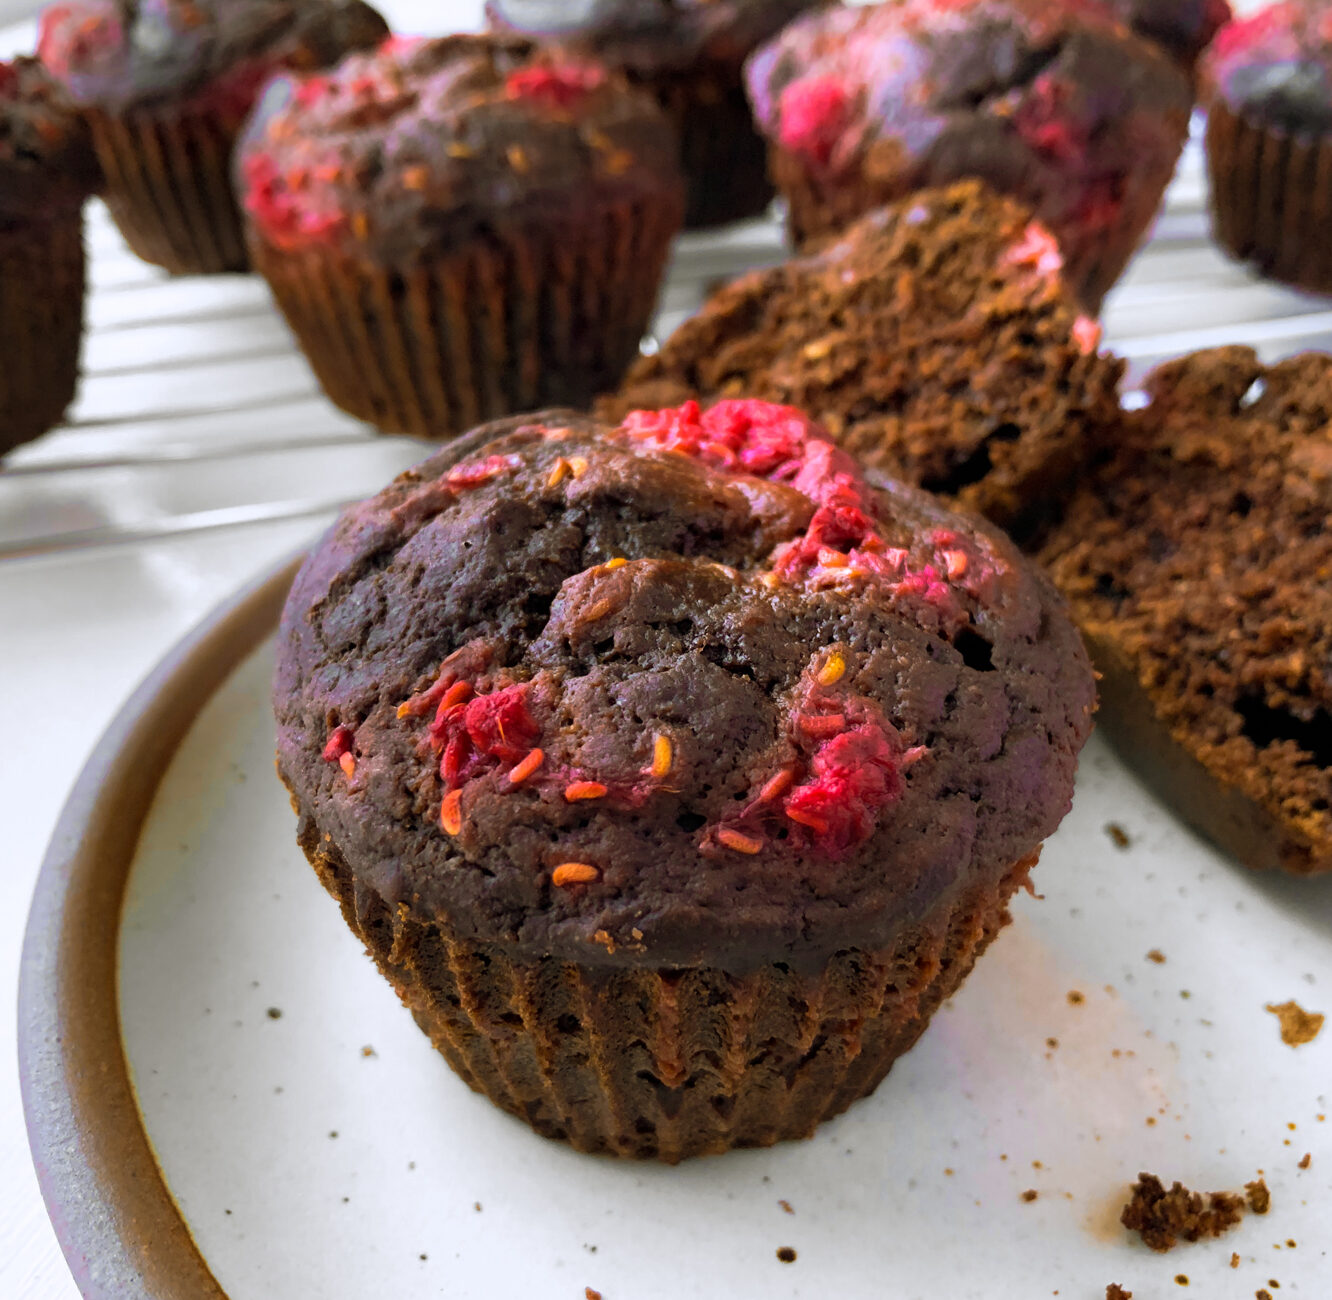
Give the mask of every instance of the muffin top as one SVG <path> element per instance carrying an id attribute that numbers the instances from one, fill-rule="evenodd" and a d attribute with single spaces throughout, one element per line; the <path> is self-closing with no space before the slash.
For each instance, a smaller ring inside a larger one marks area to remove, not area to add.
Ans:
<path id="1" fill-rule="evenodd" d="M 1098 4 L 1019 0 L 896 0 L 868 8 L 838 8 L 799 19 L 751 59 L 746 74 L 758 124 L 769 137 L 823 174 L 858 168 L 898 175 L 914 160 L 940 180 L 970 174 L 993 180 L 1018 173 L 1039 178 L 1118 176 L 1135 168 L 1145 149 L 1178 151 L 1193 100 L 1189 80 L 1169 57 L 1116 22 Z"/>
<path id="2" fill-rule="evenodd" d="M 531 42 L 509 37 L 457 36 L 440 39 L 394 38 L 372 54 L 353 55 L 328 74 L 299 79 L 279 78 L 265 93 L 238 151 L 245 210 L 268 243 L 288 249 L 323 240 L 393 264 L 479 233 L 530 220 L 574 226 L 599 218 L 608 205 L 652 197 L 664 204 L 683 206 L 675 136 L 656 104 L 599 65 L 539 52 Z"/>
<path id="3" fill-rule="evenodd" d="M 701 61 L 739 65 L 749 53 L 801 13 L 827 5 L 830 0 L 486 0 L 486 16 L 490 27 L 584 48 L 611 65 L 643 74 L 691 69 Z"/>
<path id="4" fill-rule="evenodd" d="M 705 962 L 738 972 L 778 959 L 815 967 L 837 949 L 882 946 L 955 892 L 1028 856 L 1066 813 L 1095 695 L 1087 658 L 1056 594 L 1003 536 L 900 483 L 870 479 L 798 411 L 753 401 L 635 413 L 616 429 L 567 412 L 545 412 L 483 427 L 343 515 L 297 577 L 282 622 L 275 687 L 279 768 L 307 825 L 374 889 L 470 941 L 498 941 L 520 956 L 657 967 Z"/>
<path id="5" fill-rule="evenodd" d="M 248 110 L 260 86 L 276 68 L 307 70 L 330 66 L 351 49 L 372 47 L 389 34 L 385 20 L 362 0 L 69 0 L 46 8 L 41 17 L 38 55 L 79 105 L 117 112 L 206 96 L 211 107 L 219 107 L 239 120 Z"/>
<path id="6" fill-rule="evenodd" d="M 1207 52 L 1201 67 L 1207 92 L 1224 100 L 1232 109 L 1287 131 L 1325 132 L 1332 127 L 1332 9 L 1313 0 L 1284 0 L 1249 16 L 1236 19 L 1224 27 Z"/>
<path id="7" fill-rule="evenodd" d="M 1232 16 L 1228 0 L 1102 0 L 1112 13 L 1138 33 L 1160 45 L 1181 63 L 1191 66 L 1220 29 Z"/>
<path id="8" fill-rule="evenodd" d="M 22 57 L 9 62 L 0 62 L 0 222 L 23 221 L 79 207 L 95 188 L 99 178 L 85 127 L 56 83 L 36 59 Z"/>
<path id="9" fill-rule="evenodd" d="M 1082 484 L 1043 556 L 1094 642 L 1117 649 L 1175 739 L 1210 770 L 1298 832 L 1306 848 L 1284 864 L 1294 871 L 1327 870 L 1332 864 L 1332 586 L 1332 357 L 1311 352 L 1265 368 L 1250 348 L 1230 347 L 1193 354 L 1158 368 L 1145 383 L 1152 402 L 1126 429 L 1104 465 Z"/>

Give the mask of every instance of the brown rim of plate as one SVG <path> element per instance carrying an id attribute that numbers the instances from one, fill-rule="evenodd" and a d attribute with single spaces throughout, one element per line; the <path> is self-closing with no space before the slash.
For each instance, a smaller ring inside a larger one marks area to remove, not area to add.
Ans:
<path id="1" fill-rule="evenodd" d="M 130 1080 L 120 1027 L 117 979 L 119 924 L 126 886 L 142 826 L 162 778 L 199 711 L 242 660 L 273 631 L 299 560 L 292 560 L 245 590 L 199 625 L 159 664 L 130 698 L 93 751 L 60 815 L 37 881 L 22 950 L 18 1007 L 18 1047 L 23 1106 L 38 1181 L 65 1258 L 84 1297 L 97 1300 L 227 1300 L 194 1241 L 158 1167 Z"/>

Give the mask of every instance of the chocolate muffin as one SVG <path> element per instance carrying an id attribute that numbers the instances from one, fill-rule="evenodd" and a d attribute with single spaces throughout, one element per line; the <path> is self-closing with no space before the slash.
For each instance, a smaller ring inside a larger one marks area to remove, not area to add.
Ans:
<path id="1" fill-rule="evenodd" d="M 772 144 L 771 172 L 789 204 L 791 232 L 798 241 L 822 240 L 868 210 L 923 188 L 974 176 L 1026 203 L 1060 241 L 1070 282 L 1093 315 L 1127 263 L 1156 211 L 1186 139 L 1192 103 L 1192 80 L 1169 57 L 1093 6 L 1030 0 L 895 0 L 868 8 L 838 9 L 800 19 L 751 59 L 746 76 L 758 124 Z"/>
<path id="2" fill-rule="evenodd" d="M 1332 357 L 1311 353 L 1266 369 L 1250 349 L 1234 347 L 1205 352 L 1162 366 L 1147 380 L 1151 405 L 1129 425 L 1119 446 L 1078 493 L 1043 557 L 1071 604 L 1102 674 L 1103 724 L 1141 776 L 1195 828 L 1249 865 L 1306 875 L 1332 870 L 1332 529 Z"/>
<path id="3" fill-rule="evenodd" d="M 75 394 L 82 331 L 85 275 L 82 223 L 82 205 L 97 183 L 97 171 L 83 124 L 38 62 L 27 58 L 0 63 L 0 454 L 43 433 L 58 422 Z"/>
<path id="4" fill-rule="evenodd" d="M 688 190 L 686 226 L 706 227 L 762 214 L 774 195 L 767 173 L 765 145 L 754 127 L 743 85 L 743 60 L 797 15 L 826 5 L 830 0 L 487 0 L 486 16 L 493 29 L 524 34 L 605 63 L 654 96 L 677 129 Z"/>
<path id="5" fill-rule="evenodd" d="M 230 162 L 236 138 L 264 82 L 281 69 L 312 70 L 335 64 L 347 51 L 375 46 L 389 34 L 381 15 L 360 0 L 67 0 L 43 11 L 38 54 L 85 115 L 106 181 L 104 199 L 134 253 L 177 274 L 247 270 L 244 242 L 230 176 Z"/>
<path id="6" fill-rule="evenodd" d="M 1200 68 L 1209 110 L 1206 142 L 1215 238 L 1230 255 L 1252 263 L 1265 275 L 1310 290 L 1332 294 L 1332 254 L 1325 232 L 1332 209 L 1332 18 L 1326 5 L 1287 0 L 1229 24 L 1215 40 Z"/>
<path id="7" fill-rule="evenodd" d="M 1094 688 L 1085 654 L 1056 594 L 1005 539 L 909 487 L 862 473 L 798 412 L 753 401 L 636 414 L 615 429 L 567 412 L 544 412 L 481 428 L 343 515 L 298 575 L 282 619 L 275 684 L 279 770 L 293 797 L 302 848 L 383 971 L 461 1078 L 543 1134 L 585 1150 L 666 1160 L 801 1136 L 873 1089 L 1007 920 L 1006 904 L 1069 806 L 1078 752 L 1089 730 Z"/>
<path id="8" fill-rule="evenodd" d="M 1191 69 L 1203 51 L 1219 31 L 1233 16 L 1228 0 L 1101 0 L 1107 9 L 1137 33 L 1163 48 L 1180 64 Z"/>
<path id="9" fill-rule="evenodd" d="M 684 205 L 671 127 L 651 99 L 598 66 L 540 52 L 532 43 L 509 37 L 460 36 L 436 40 L 397 38 L 372 55 L 352 56 L 329 75 L 275 82 L 247 131 L 238 160 L 253 256 L 332 401 L 383 430 L 439 438 L 458 434 L 480 420 L 557 402 L 580 406 L 621 379 L 647 327 Z"/>
<path id="10" fill-rule="evenodd" d="M 1049 515 L 1091 452 L 1118 427 L 1120 361 L 1098 351 L 1100 328 L 1081 312 L 1064 278 L 1057 243 L 1023 206 L 972 181 L 927 191 L 868 215 L 826 252 L 746 275 L 720 290 L 659 349 L 635 364 L 618 395 L 602 403 L 602 413 L 617 418 L 631 408 L 747 395 L 800 407 L 863 462 L 942 495 L 1024 537 Z"/>

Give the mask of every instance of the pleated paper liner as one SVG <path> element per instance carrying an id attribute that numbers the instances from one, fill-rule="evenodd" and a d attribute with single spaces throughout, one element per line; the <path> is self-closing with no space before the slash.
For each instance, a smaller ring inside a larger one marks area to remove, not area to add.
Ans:
<path id="1" fill-rule="evenodd" d="M 687 229 L 701 229 L 763 215 L 776 192 L 767 174 L 767 146 L 756 130 L 738 67 L 729 77 L 725 68 L 701 68 L 681 74 L 641 78 L 636 83 L 654 96 L 677 130 L 688 195 L 685 223 Z"/>
<path id="2" fill-rule="evenodd" d="M 1293 135 L 1277 127 L 1246 119 L 1219 101 L 1209 108 L 1206 149 L 1211 187 L 1215 238 L 1233 257 L 1251 263 L 1268 276 L 1308 290 L 1332 294 L 1332 141 L 1321 135 Z"/>
<path id="3" fill-rule="evenodd" d="M 681 211 L 676 201 L 659 199 L 612 211 L 575 226 L 560 224 L 541 231 L 521 229 L 499 239 L 476 238 L 451 252 L 399 271 L 328 247 L 314 246 L 295 252 L 276 250 L 255 235 L 250 242 L 254 265 L 268 280 L 278 303 L 328 396 L 339 407 L 387 432 L 445 439 L 489 419 L 549 406 L 587 406 L 595 395 L 614 387 L 636 355 L 650 320 Z"/>
<path id="4" fill-rule="evenodd" d="M 0 231 L 0 453 L 40 435 L 58 423 L 75 395 L 82 335 L 85 276 L 82 212 L 76 208 L 46 221 L 25 222 L 21 227 Z"/>
<path id="5" fill-rule="evenodd" d="M 789 234 L 801 251 L 816 251 L 830 242 L 852 222 L 875 208 L 907 198 L 918 187 L 893 178 L 876 179 L 854 174 L 824 181 L 793 153 L 774 145 L 769 153 L 769 171 L 787 203 Z M 1104 297 L 1117 282 L 1142 241 L 1159 208 L 1160 201 L 1173 173 L 1175 162 L 1172 158 L 1168 165 L 1133 177 L 1121 208 L 1122 218 L 1111 226 L 1090 228 L 1074 240 L 1066 230 L 1060 240 L 1064 263 L 1063 276 L 1090 316 L 1098 315 Z M 938 185 L 949 184 L 965 176 L 939 178 Z M 1062 233 L 1049 222 L 1045 222 L 1057 237 Z M 1013 195 L 1019 202 L 1032 206 L 1022 195 Z"/>
<path id="6" fill-rule="evenodd" d="M 242 226 L 229 174 L 236 135 L 212 114 L 184 109 L 161 115 L 139 110 L 118 118 L 98 111 L 87 114 L 96 153 L 106 179 L 105 200 L 126 241 L 138 256 L 175 274 L 209 274 L 249 269 Z"/>
<path id="7" fill-rule="evenodd" d="M 939 1005 L 955 991 L 1008 918 L 1006 902 L 1027 877 L 1037 854 L 950 899 L 884 951 L 838 951 L 818 974 L 802 975 L 779 961 L 739 976 L 709 966 L 677 970 L 598 967 L 555 960 L 516 962 L 497 945 L 461 942 L 438 923 L 414 917 L 407 905 L 394 906 L 353 876 L 336 850 L 310 823 L 301 844 L 349 924 L 434 1044 L 465 1083 L 545 1137 L 564 1140 L 580 1151 L 675 1163 L 684 1158 L 808 1137 L 819 1124 L 875 1090 L 895 1060 L 914 1045 Z"/>

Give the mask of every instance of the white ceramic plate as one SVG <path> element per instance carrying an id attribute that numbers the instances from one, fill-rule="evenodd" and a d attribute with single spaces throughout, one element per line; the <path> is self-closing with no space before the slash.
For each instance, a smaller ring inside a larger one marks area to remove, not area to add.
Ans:
<path id="1" fill-rule="evenodd" d="M 1048 846 L 1035 880 L 1044 897 L 1018 899 L 1015 921 L 876 1094 L 805 1142 L 660 1168 L 577 1155 L 498 1112 L 454 1077 L 377 974 L 295 847 L 293 814 L 272 769 L 273 730 L 268 702 L 274 618 L 289 574 L 283 573 L 202 630 L 133 701 L 74 801 L 45 873 L 30 933 L 23 1006 L 25 1070 L 38 1159 L 57 1226 L 88 1295 L 215 1295 L 162 1260 L 189 1243 L 169 1219 L 177 1212 L 218 1286 L 234 1300 L 286 1297 L 583 1297 L 588 1286 L 610 1300 L 704 1297 L 886 1296 L 898 1300 L 1020 1300 L 1049 1295 L 1099 1300 L 1113 1281 L 1141 1296 L 1247 1297 L 1277 1280 L 1281 1295 L 1327 1296 L 1332 1272 L 1326 1227 L 1332 1182 L 1331 1031 L 1299 1049 L 1286 1046 L 1265 1004 L 1290 1000 L 1332 1012 L 1332 883 L 1254 877 L 1179 827 L 1097 739 L 1087 748 L 1074 811 Z M 1155 1256 L 1115 1223 L 1129 1183 L 1143 1169 L 1203 1190 L 1237 1189 L 1263 1171 L 1274 1205 L 1221 1240 Z M 141 1210 L 142 1185 L 106 1170 L 142 1125 L 170 1195 L 162 1221 Z M 107 1017 L 119 1014 L 133 1105 L 88 1076 L 94 1057 L 76 1058 Z M 63 944 L 111 954 L 119 991 L 58 957 Z M 121 921 L 80 899 L 124 892 Z"/>

